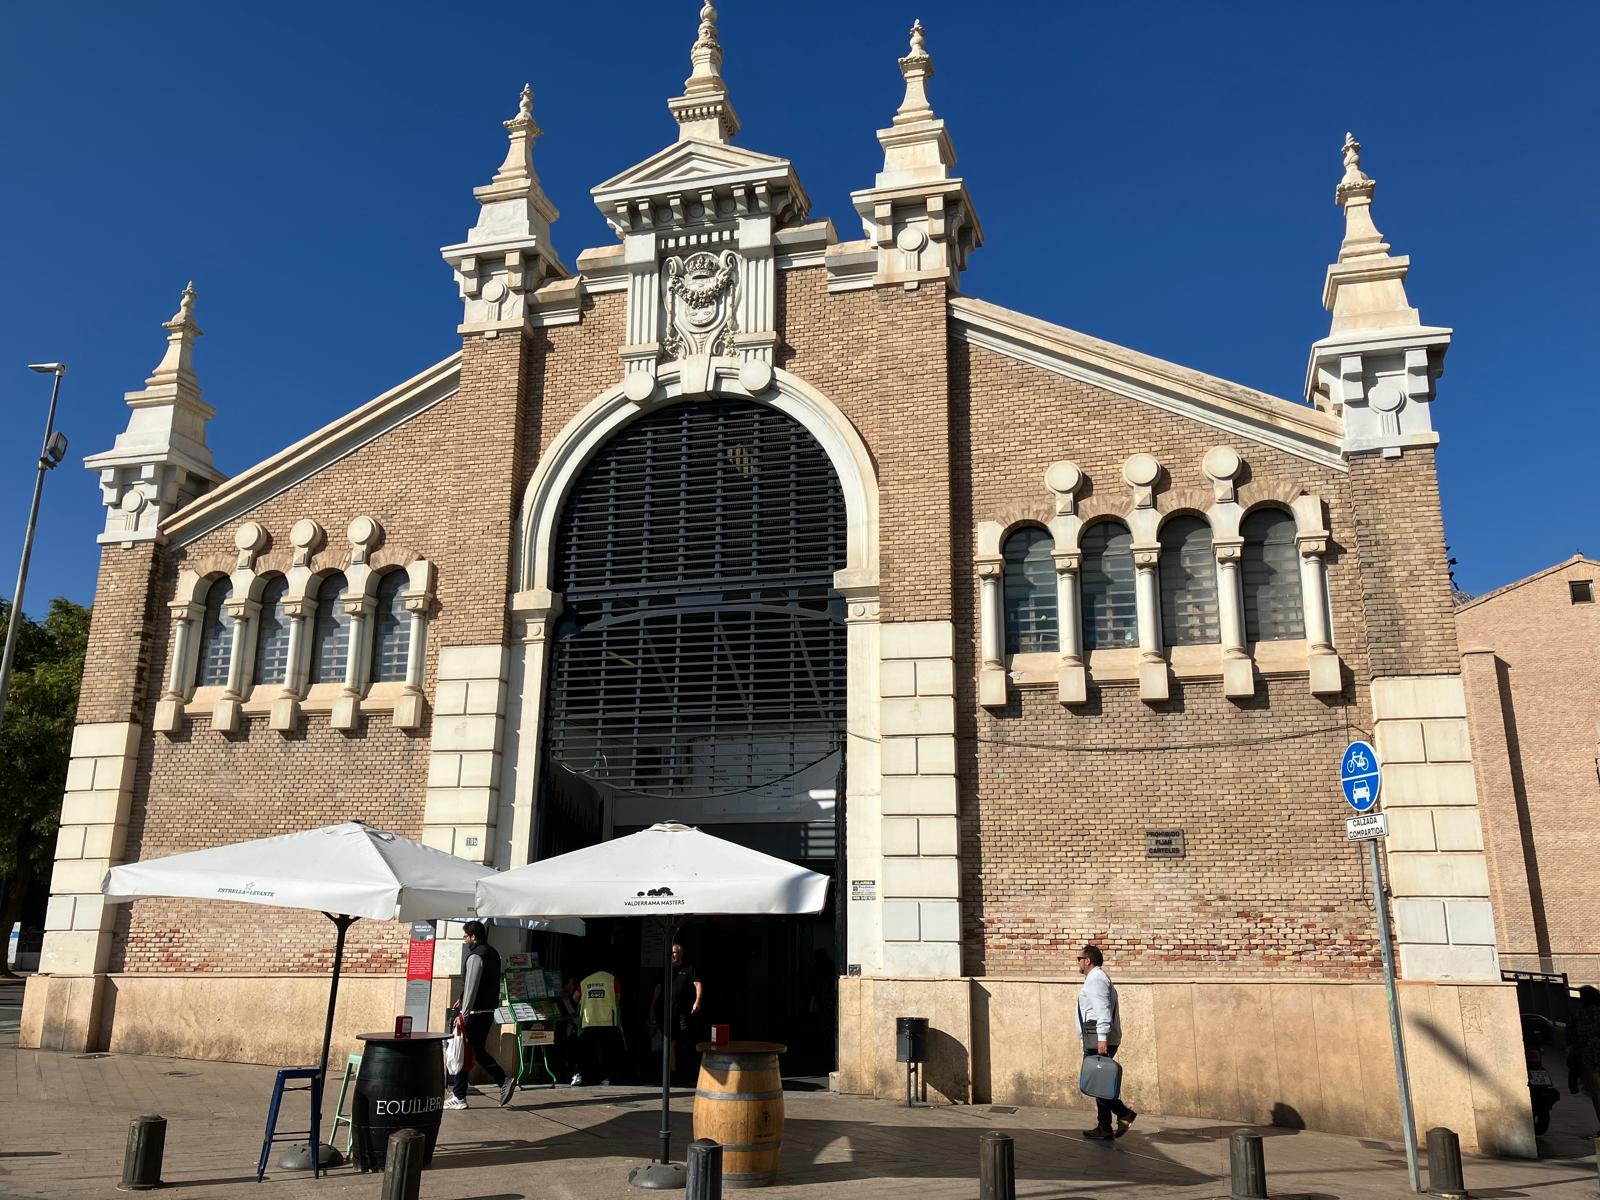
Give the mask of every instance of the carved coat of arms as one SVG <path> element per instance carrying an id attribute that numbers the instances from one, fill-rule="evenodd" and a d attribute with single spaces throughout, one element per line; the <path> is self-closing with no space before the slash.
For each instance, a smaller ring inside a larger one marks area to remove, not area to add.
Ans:
<path id="1" fill-rule="evenodd" d="M 720 254 L 704 251 L 665 260 L 667 322 L 668 330 L 663 349 L 666 359 L 674 360 L 700 356 L 723 356 L 731 353 L 733 334 L 738 330 L 735 304 L 740 264 L 737 252 L 730 250 Z"/>

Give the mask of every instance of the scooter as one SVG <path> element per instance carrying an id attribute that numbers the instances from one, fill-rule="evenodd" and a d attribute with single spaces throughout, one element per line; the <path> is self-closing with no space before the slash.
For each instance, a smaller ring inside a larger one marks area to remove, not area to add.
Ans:
<path id="1" fill-rule="evenodd" d="M 1526 1020 L 1524 1026 L 1524 1041 L 1530 1099 L 1536 1136 L 1547 1133 L 1551 1120 L 1551 1110 L 1561 1096 L 1542 1060 L 1541 1041 L 1537 1032 L 1529 1029 Z"/>

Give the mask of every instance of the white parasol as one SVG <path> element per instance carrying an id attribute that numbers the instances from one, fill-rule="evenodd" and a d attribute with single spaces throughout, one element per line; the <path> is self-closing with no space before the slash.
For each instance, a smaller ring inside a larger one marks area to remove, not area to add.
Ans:
<path id="1" fill-rule="evenodd" d="M 481 917 L 661 917 L 669 925 L 690 915 L 795 915 L 821 912 L 826 900 L 828 877 L 680 824 L 663 822 L 637 833 L 480 879 L 475 908 Z M 659 1162 L 637 1169 L 630 1178 L 638 1186 L 656 1188 L 683 1187 L 683 1168 L 671 1161 L 669 1118 L 670 1086 L 668 1049 L 671 1024 L 671 954 L 664 962 L 661 1153 Z"/>
<path id="2" fill-rule="evenodd" d="M 476 885 L 495 870 L 358 821 L 111 867 L 100 889 L 111 903 L 156 897 L 212 899 L 323 912 L 338 928 L 317 1087 L 325 1083 L 345 940 L 349 925 L 359 918 L 410 921 L 462 919 L 473 910 Z M 539 925 L 560 932 L 583 934 L 582 921 L 562 921 Z"/>

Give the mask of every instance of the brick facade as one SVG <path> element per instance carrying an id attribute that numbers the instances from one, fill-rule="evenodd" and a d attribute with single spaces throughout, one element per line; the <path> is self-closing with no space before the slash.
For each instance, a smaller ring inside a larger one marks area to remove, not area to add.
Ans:
<path id="1" fill-rule="evenodd" d="M 1199 503 L 1208 485 L 1198 466 L 1208 448 L 1240 439 L 1118 394 L 1052 375 L 952 337 L 942 284 L 829 294 L 822 269 L 780 272 L 780 364 L 838 403 L 867 443 L 878 471 L 884 620 L 955 620 L 964 969 L 980 973 L 1062 973 L 1072 944 L 1100 938 L 1128 969 L 1161 973 L 1228 970 L 1332 978 L 1369 976 L 1376 967 L 1369 898 L 1358 855 L 1343 842 L 1329 762 L 1350 733 L 1367 727 L 1368 628 L 1395 629 L 1385 661 L 1417 670 L 1447 659 L 1433 644 L 1433 599 L 1394 598 L 1393 556 L 1443 555 L 1437 515 L 1414 518 L 1434 483 L 1431 454 L 1360 465 L 1351 475 L 1268 446 L 1238 444 L 1250 467 L 1240 503 L 1314 493 L 1326 500 L 1332 537 L 1328 574 L 1336 645 L 1351 676 L 1343 696 L 1312 698 L 1302 675 L 1272 676 L 1249 701 L 1226 700 L 1216 679 L 1176 680 L 1171 700 L 1149 706 L 1125 683 L 1098 686 L 1088 706 L 1065 709 L 1050 688 L 1021 688 L 1004 709 L 981 709 L 975 701 L 977 600 L 972 531 L 978 520 L 1048 519 L 1045 467 L 1070 456 L 1089 477 L 1085 495 L 1125 491 L 1120 464 L 1133 452 L 1153 453 L 1169 472 L 1156 497 L 1162 512 Z M 388 540 L 433 560 L 439 573 L 424 689 L 432 696 L 439 648 L 502 641 L 517 511 L 531 467 L 573 416 L 616 378 L 621 297 L 587 300 L 580 323 L 494 339 L 466 338 L 457 394 L 249 512 L 274 538 L 257 569 L 286 566 L 288 527 L 309 515 L 331 532 L 313 567 L 338 567 L 343 526 L 358 513 L 378 519 Z M 216 734 L 201 717 L 178 737 L 147 734 L 140 752 L 127 856 L 146 857 L 198 847 L 224 829 L 231 840 L 357 817 L 416 835 L 421 828 L 429 732 L 399 733 L 376 711 L 354 735 L 334 733 L 316 711 L 287 739 L 253 716 L 239 735 Z M 149 901 L 126 911 L 112 970 L 307 969 L 330 942 L 319 921 L 288 920 L 264 929 L 252 914 Z M 94 654 L 109 662 L 148 642 L 160 680 L 172 642 L 165 602 L 180 569 L 228 562 L 235 520 L 163 555 L 149 632 L 97 625 Z M 353 934 L 351 972 L 395 970 L 401 934 L 375 925 Z M 1145 858 L 1144 828 L 1184 827 L 1187 857 L 1176 863 Z M 141 553 L 110 548 L 102 587 L 112 587 Z M 1357 485 L 1375 497 L 1376 516 L 1351 504 Z"/>
<path id="2" fill-rule="evenodd" d="M 1600 563 L 1580 556 L 1463 605 L 1454 614 L 1462 649 L 1470 725 L 1502 963 L 1509 969 L 1566 972 L 1577 983 L 1600 983 L 1600 937 L 1594 928 L 1593 866 L 1600 851 L 1600 726 L 1596 703 L 1600 693 L 1600 604 L 1574 601 L 1570 584 L 1589 582 L 1591 595 L 1600 590 Z"/>
<path id="3" fill-rule="evenodd" d="M 1351 512 L 1355 542 L 1362 560 L 1362 597 L 1373 676 L 1447 674 L 1460 670 L 1434 449 L 1417 447 L 1396 460 L 1368 454 L 1350 461 Z"/>

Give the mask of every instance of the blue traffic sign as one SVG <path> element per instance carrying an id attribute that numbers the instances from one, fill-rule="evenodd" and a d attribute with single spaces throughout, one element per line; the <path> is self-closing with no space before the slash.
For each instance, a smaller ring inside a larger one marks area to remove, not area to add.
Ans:
<path id="1" fill-rule="evenodd" d="M 1355 811 L 1363 813 L 1369 810 L 1377 803 L 1381 782 L 1378 757 L 1374 748 L 1367 741 L 1356 741 L 1349 744 L 1343 753 L 1341 761 L 1341 784 L 1346 800 Z"/>

